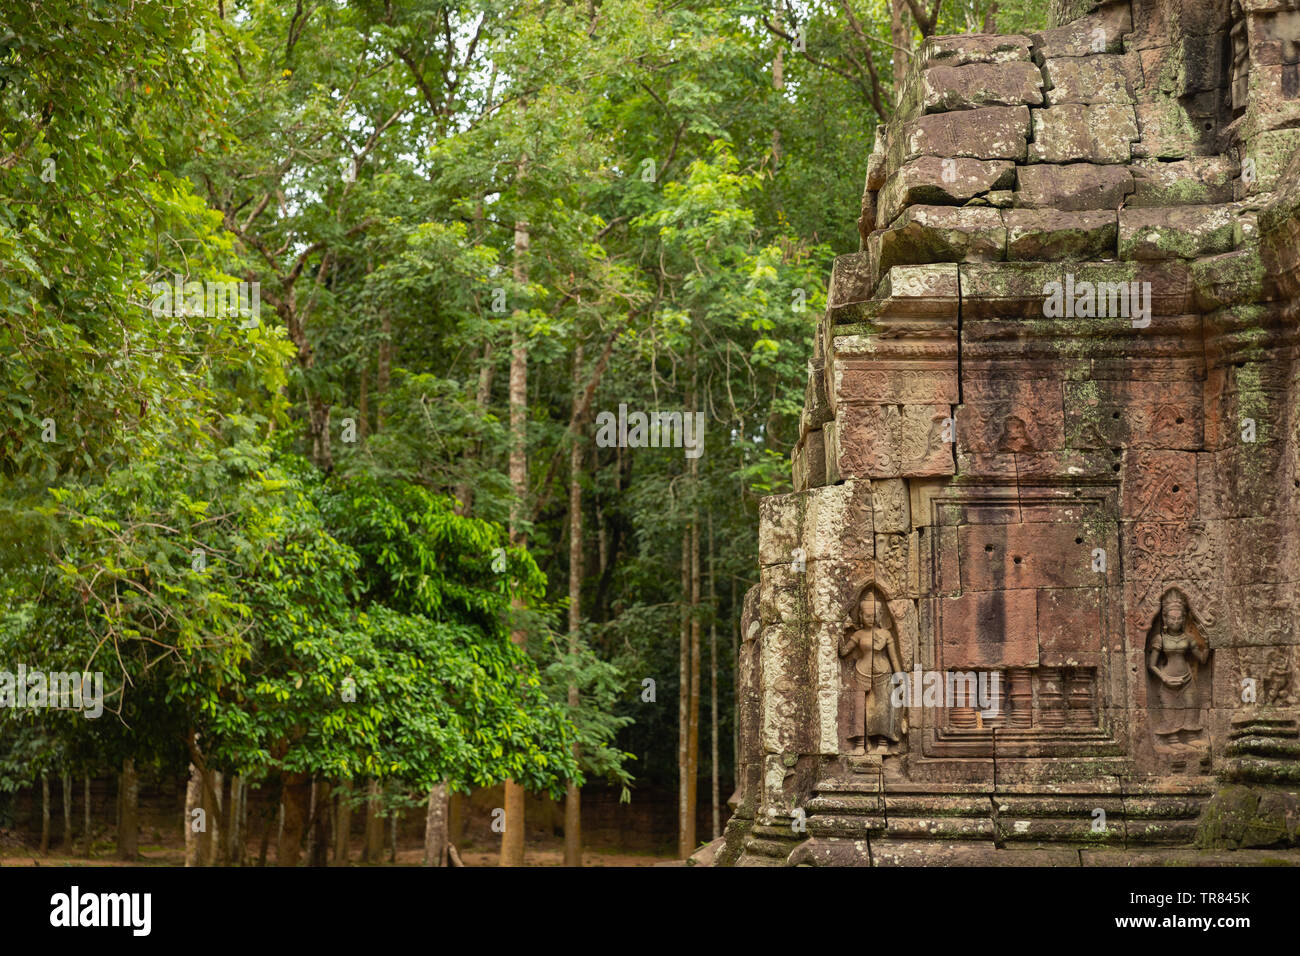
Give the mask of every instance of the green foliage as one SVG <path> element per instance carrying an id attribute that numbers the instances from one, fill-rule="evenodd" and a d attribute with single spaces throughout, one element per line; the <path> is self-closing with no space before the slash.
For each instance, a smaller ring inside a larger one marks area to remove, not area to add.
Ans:
<path id="1" fill-rule="evenodd" d="M 99 721 L 59 712 L 0 712 L 0 790 L 67 768 L 103 771 L 129 756 L 161 773 L 180 773 L 191 758 L 262 781 L 292 771 L 338 780 L 380 777 L 398 799 L 444 779 L 461 788 L 511 778 L 558 794 L 566 779 L 601 778 L 628 788 L 633 753 L 641 776 L 661 785 L 675 776 L 678 637 L 685 616 L 718 641 L 722 740 L 729 739 L 733 633 L 740 597 L 754 578 L 756 497 L 787 489 L 812 339 L 831 256 L 858 248 L 855 216 L 866 155 L 895 98 L 886 0 L 764 4 L 427 0 L 290 5 L 262 0 L 131 5 L 79 0 L 0 0 L 0 522 L 0 663 L 105 672 L 106 715 Z M 595 447 L 592 414 L 618 408 L 705 413 L 705 454 Z M 264 314 L 255 328 L 211 316 L 153 314 L 150 286 L 171 280 L 259 282 Z M 516 501 L 508 476 L 508 366 L 514 342 L 527 352 L 528 495 Z M 584 526 L 580 628 L 567 633 L 569 453 L 578 441 Z M 683 529 L 699 529 L 705 579 L 718 597 L 692 606 L 681 585 Z M 945 0 L 939 30 L 980 29 L 989 2 Z M 1043 26 L 1035 3 L 1001 2 L 997 26 L 1005 33 Z M 639 699 L 643 677 L 657 680 L 658 702 Z"/>

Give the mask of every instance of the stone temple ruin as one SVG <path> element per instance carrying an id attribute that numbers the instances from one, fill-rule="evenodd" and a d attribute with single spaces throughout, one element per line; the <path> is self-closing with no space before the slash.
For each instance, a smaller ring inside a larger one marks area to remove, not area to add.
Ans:
<path id="1" fill-rule="evenodd" d="M 1034 35 L 931 37 L 918 52 L 895 118 L 879 131 L 867 167 L 859 252 L 837 259 L 812 361 L 790 492 L 761 503 L 760 582 L 745 601 L 738 685 L 741 783 L 716 865 L 1067 864 L 1112 859 L 1170 861 L 1209 851 L 1220 861 L 1300 858 L 1300 707 L 1300 385 L 1296 330 L 1300 312 L 1300 0 L 1057 0 L 1050 29 Z"/>

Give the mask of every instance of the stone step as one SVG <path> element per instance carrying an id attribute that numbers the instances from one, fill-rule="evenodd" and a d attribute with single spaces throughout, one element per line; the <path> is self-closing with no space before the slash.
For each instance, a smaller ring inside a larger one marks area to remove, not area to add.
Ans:
<path id="1" fill-rule="evenodd" d="M 980 817 L 942 816 L 903 816 L 888 817 L 885 835 L 890 839 L 959 840 L 983 839 L 992 842 L 995 837 L 995 825 L 991 815 Z"/>
<path id="2" fill-rule="evenodd" d="M 1225 774 L 1228 779 L 1234 781 L 1246 781 L 1291 786 L 1300 785 L 1300 762 L 1293 759 L 1270 759 L 1266 757 L 1247 756 L 1226 761 Z"/>
<path id="3" fill-rule="evenodd" d="M 1212 782 L 1203 781 L 1176 789 L 1091 792 L 1084 787 L 1068 788 L 1073 791 L 983 793 L 976 791 L 943 794 L 842 792 L 832 789 L 819 793 L 807 806 L 807 835 L 822 839 L 855 839 L 992 841 L 999 846 L 1042 844 L 1080 846 L 1186 845 L 1193 842 L 1202 809 L 1212 790 Z"/>
<path id="4" fill-rule="evenodd" d="M 744 850 L 738 863 L 739 866 L 779 866 L 784 865 L 792 850 L 805 838 L 804 834 L 795 833 L 791 828 L 756 823 L 744 843 Z"/>
<path id="5" fill-rule="evenodd" d="M 1245 757 L 1278 758 L 1286 760 L 1300 760 L 1300 739 L 1290 739 L 1272 736 L 1234 736 L 1223 752 L 1229 757 Z"/>
<path id="6" fill-rule="evenodd" d="M 1292 738 L 1300 737 L 1300 722 L 1286 718 L 1250 718 L 1248 719 L 1234 719 L 1229 734 L 1230 739 L 1251 737 Z"/>

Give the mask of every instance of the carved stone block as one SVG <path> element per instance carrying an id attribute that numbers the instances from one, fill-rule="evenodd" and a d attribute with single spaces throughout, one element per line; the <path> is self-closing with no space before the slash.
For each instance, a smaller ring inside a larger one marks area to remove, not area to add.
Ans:
<path id="1" fill-rule="evenodd" d="M 940 655 L 943 667 L 956 669 L 979 668 L 1032 667 L 1039 664 L 1039 650 L 1037 636 L 1037 592 L 1031 589 L 966 592 L 958 597 L 937 599 Z"/>
<path id="2" fill-rule="evenodd" d="M 1050 163 L 1084 162 L 1093 163 L 1127 163 L 1131 157 L 1131 143 L 1138 139 L 1138 129 L 1133 107 L 1127 104 L 1109 104 L 1097 105 L 1064 104 L 1032 111 L 1033 126 L 1032 141 L 1028 147 L 1029 162 Z"/>
<path id="3" fill-rule="evenodd" d="M 870 482 L 850 480 L 838 485 L 832 485 L 816 489 L 809 494 L 805 515 L 803 545 L 808 560 L 836 559 L 846 561 L 869 561 L 874 555 L 873 509 Z"/>
<path id="4" fill-rule="evenodd" d="M 796 550 L 803 544 L 803 529 L 804 515 L 808 500 L 808 494 L 795 493 L 784 495 L 764 497 L 759 503 L 759 561 L 763 566 L 794 562 L 798 557 Z"/>

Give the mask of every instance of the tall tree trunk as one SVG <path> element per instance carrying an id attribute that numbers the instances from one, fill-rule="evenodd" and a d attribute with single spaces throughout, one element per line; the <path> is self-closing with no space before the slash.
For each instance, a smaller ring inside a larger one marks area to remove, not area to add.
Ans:
<path id="1" fill-rule="evenodd" d="M 710 658 L 710 689 L 712 838 L 716 839 L 720 836 L 721 828 L 719 765 L 718 683 L 717 648 L 717 607 L 716 574 L 712 510 L 708 517 L 708 602 L 710 610 L 710 632 L 709 636 Z"/>
<path id="2" fill-rule="evenodd" d="M 204 866 L 213 866 L 217 864 L 221 830 L 221 803 L 222 773 L 211 770 L 204 770 L 201 776 L 203 806 L 206 812 L 206 831 L 201 834 L 202 857 Z"/>
<path id="3" fill-rule="evenodd" d="M 206 822 L 200 822 L 203 814 L 196 815 L 194 811 L 202 809 L 202 793 L 201 772 L 191 763 L 186 788 L 184 819 L 185 851 L 185 867 L 196 867 L 202 865 L 202 859 L 200 838 L 201 834 L 195 827 L 202 826 L 206 828 Z"/>
<path id="4" fill-rule="evenodd" d="M 344 781 L 338 789 L 338 803 L 336 821 L 336 829 L 334 862 L 341 865 L 349 863 L 350 855 L 350 839 L 352 815 L 351 797 L 352 793 L 352 781 Z"/>
<path id="5" fill-rule="evenodd" d="M 493 355 L 494 351 L 492 342 L 488 341 L 484 345 L 475 395 L 475 405 L 480 418 L 485 414 L 490 404 L 494 371 Z M 474 488 L 470 483 L 465 482 L 457 486 L 455 498 L 459 502 L 458 513 L 466 517 L 471 513 L 474 494 Z M 482 446 L 479 442 L 475 444 L 473 457 L 477 460 L 482 460 Z"/>
<path id="6" fill-rule="evenodd" d="M 777 36 L 772 69 L 774 90 L 780 93 L 784 88 L 784 47 L 785 41 Z M 779 167 L 781 155 L 781 139 L 779 126 L 774 119 L 772 135 L 772 147 L 773 173 Z M 778 3 L 774 15 L 777 29 L 784 32 L 785 28 L 784 13 L 784 3 Z M 782 97 L 778 96 L 776 101 L 780 103 Z"/>
<path id="7" fill-rule="evenodd" d="M 91 778 L 89 773 L 85 773 L 83 779 L 84 801 L 84 851 L 86 858 L 91 856 L 93 844 L 92 823 L 91 792 Z"/>
<path id="8" fill-rule="evenodd" d="M 73 845 L 73 792 L 71 775 L 65 771 L 62 775 L 63 813 L 63 836 L 62 843 L 65 853 L 71 853 Z"/>
<path id="9" fill-rule="evenodd" d="M 331 437 L 330 433 L 331 421 L 331 407 L 325 399 L 311 396 L 308 401 L 309 425 L 312 440 L 313 460 L 322 471 L 331 472 L 333 465 Z"/>
<path id="10" fill-rule="evenodd" d="M 700 566 L 700 532 L 697 507 L 693 511 L 691 527 L 690 645 L 690 705 L 688 738 L 689 788 L 688 792 L 693 834 L 698 811 L 700 692 L 700 631 L 699 608 L 701 593 Z M 694 493 L 698 488 L 698 459 L 694 457 L 691 461 L 692 488 Z M 696 407 L 693 387 L 690 408 Z M 695 849 L 694 840 L 690 851 Z"/>
<path id="11" fill-rule="evenodd" d="M 126 758 L 123 762 L 123 768 L 120 776 L 119 797 L 119 822 L 117 835 L 118 851 L 118 859 L 134 862 L 138 857 L 138 827 L 139 782 L 133 758 Z"/>
<path id="12" fill-rule="evenodd" d="M 314 389 L 307 387 L 304 395 L 308 418 L 308 430 L 311 441 L 313 462 L 322 470 L 328 472 L 333 467 L 330 428 L 331 408 L 328 401 L 314 393 Z M 295 280 L 283 279 L 280 307 L 289 337 L 296 347 L 298 363 L 304 374 L 309 376 L 314 366 L 314 349 L 306 330 L 306 316 L 298 311 L 294 286 Z"/>
<path id="13" fill-rule="evenodd" d="M 513 547 L 526 548 L 527 538 L 523 525 L 523 516 L 527 514 L 527 347 L 522 328 L 522 314 L 516 314 L 512 338 L 509 391 L 510 441 L 509 472 L 513 495 L 510 524 L 510 538 Z M 524 793 L 522 787 L 510 779 L 504 782 L 505 828 L 502 838 L 500 866 L 522 866 L 525 861 L 525 844 Z M 528 280 L 526 257 L 531 239 L 527 222 L 517 221 L 515 225 L 514 246 L 514 280 L 521 289 Z M 510 638 L 522 647 L 526 641 L 526 631 L 514 630 Z M 512 603 L 520 605 L 520 599 L 516 597 Z"/>
<path id="14" fill-rule="evenodd" d="M 570 457 L 569 520 L 570 543 L 569 552 L 569 601 L 568 618 L 570 655 L 576 657 L 579 646 L 579 632 L 581 620 L 581 593 L 583 578 L 583 534 L 581 476 L 583 464 L 582 426 L 579 421 L 574 431 Z M 581 816 L 581 789 L 571 781 L 566 787 L 564 834 L 565 838 L 564 862 L 566 866 L 580 867 L 582 863 Z M 581 414 L 581 375 L 583 360 L 583 349 L 581 343 L 575 349 L 573 363 L 573 413 L 576 420 Z M 568 706 L 574 711 L 579 705 L 579 691 L 577 685 L 571 682 L 568 687 Z M 575 742 L 572 747 L 575 761 L 580 758 L 580 746 Z"/>
<path id="15" fill-rule="evenodd" d="M 997 30 L 996 19 L 998 11 L 998 2 L 993 2 L 986 10 L 983 20 L 982 27 L 982 32 L 986 34 L 996 34 Z"/>
<path id="16" fill-rule="evenodd" d="M 442 867 L 447 866 L 448 842 L 448 785 L 444 782 L 431 787 L 427 806 L 423 866 Z"/>
<path id="17" fill-rule="evenodd" d="M 363 365 L 360 371 L 359 384 L 358 414 L 357 431 L 359 437 L 363 440 L 369 435 L 369 392 L 368 388 L 369 378 L 369 369 L 367 365 Z"/>
<path id="18" fill-rule="evenodd" d="M 904 10 L 906 0 L 890 0 L 891 16 L 891 25 L 892 59 L 894 84 L 893 97 L 895 105 L 899 103 L 905 78 L 907 74 L 910 58 L 907 52 L 911 50 L 911 32 L 906 23 Z"/>
<path id="19" fill-rule="evenodd" d="M 48 854 L 50 838 L 51 824 L 50 797 L 49 775 L 42 775 L 42 827 L 39 853 L 43 856 Z"/>
<path id="20" fill-rule="evenodd" d="M 332 793 L 330 784 L 323 780 L 317 780 L 312 784 L 311 851 L 308 858 L 308 865 L 315 867 L 326 867 L 329 862 L 330 839 L 332 831 L 331 824 Z"/>
<path id="21" fill-rule="evenodd" d="M 683 523 L 681 550 L 681 584 L 682 608 L 679 644 L 678 747 L 678 809 L 679 813 L 678 836 L 678 857 L 685 860 L 693 851 L 695 844 L 695 824 L 694 809 L 690 801 L 689 777 L 690 773 L 688 740 L 689 734 L 690 655 L 689 650 L 690 637 L 689 606 L 690 580 L 690 528 L 688 523 Z"/>
<path id="22" fill-rule="evenodd" d="M 740 671 L 739 663 L 740 633 L 740 609 L 738 605 L 738 589 L 736 580 L 733 576 L 731 583 L 730 617 L 732 621 L 733 642 L 731 658 L 733 675 L 738 675 Z M 732 787 L 733 793 L 739 790 L 740 784 L 740 763 L 739 722 L 733 720 L 733 782 Z M 733 678 L 733 699 L 738 690 L 738 681 Z"/>
<path id="23" fill-rule="evenodd" d="M 383 412 L 382 397 L 387 393 L 390 383 L 390 373 L 393 350 L 392 341 L 392 326 L 390 314 L 386 308 L 381 315 L 381 338 L 379 343 L 377 363 L 377 383 L 376 390 L 380 398 L 376 414 L 376 432 L 381 431 L 383 427 Z"/>
<path id="24" fill-rule="evenodd" d="M 268 857 L 272 820 L 280 815 L 279 800 L 273 804 L 269 801 L 264 802 L 262 814 L 262 828 L 257 867 L 265 867 Z"/>
<path id="25" fill-rule="evenodd" d="M 305 852 L 306 865 L 310 867 L 315 865 L 313 861 L 316 855 L 318 841 L 316 823 L 318 815 L 318 785 L 316 780 L 312 777 L 309 788 L 308 811 L 305 828 L 306 841 Z"/>
<path id="26" fill-rule="evenodd" d="M 219 782 L 219 791 L 218 796 L 221 813 L 221 818 L 219 828 L 219 837 L 216 848 L 216 859 L 219 864 L 224 865 L 230 863 L 230 842 L 232 823 L 232 816 L 235 811 L 233 787 L 234 783 L 234 777 L 223 774 L 218 774 Z"/>
<path id="27" fill-rule="evenodd" d="M 279 837 L 277 849 L 277 867 L 294 867 L 298 865 L 303 833 L 308 820 L 311 781 L 308 774 L 299 772 L 284 775 L 281 804 L 283 815 L 283 824 Z"/>
<path id="28" fill-rule="evenodd" d="M 494 345 L 490 337 L 484 342 L 475 395 L 476 408 L 481 419 L 490 406 L 495 368 L 494 355 Z M 474 494 L 474 488 L 470 482 L 464 481 L 455 490 L 455 498 L 459 502 L 458 513 L 466 517 L 471 513 Z M 485 212 L 484 203 L 480 202 L 476 205 L 474 217 L 474 242 L 481 242 L 483 237 Z M 475 442 L 473 450 L 473 457 L 477 462 L 483 459 L 482 442 Z M 449 789 L 444 786 L 443 794 L 450 794 Z M 444 812 L 449 812 L 449 807 L 445 805 Z"/>
<path id="29" fill-rule="evenodd" d="M 366 863 L 377 864 L 381 861 L 383 846 L 383 818 L 380 814 L 380 783 L 376 780 L 370 780 L 368 787 L 368 795 L 365 825 L 365 846 L 364 859 Z"/>
<path id="30" fill-rule="evenodd" d="M 244 830 L 243 823 L 245 790 L 242 775 L 232 775 L 230 779 L 230 790 L 227 802 L 227 824 L 225 828 L 225 849 L 223 855 L 226 863 L 233 866 L 243 866 L 243 852 Z"/>
<path id="31" fill-rule="evenodd" d="M 249 788 L 247 782 L 241 778 L 240 793 L 240 816 L 239 831 L 238 862 L 240 866 L 244 866 L 247 855 L 245 843 L 249 832 L 248 821 L 248 796 Z"/>
<path id="32" fill-rule="evenodd" d="M 399 813 L 395 810 L 390 815 L 388 819 L 388 861 L 391 863 L 396 863 L 397 853 L 397 845 L 399 818 Z"/>

